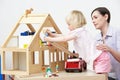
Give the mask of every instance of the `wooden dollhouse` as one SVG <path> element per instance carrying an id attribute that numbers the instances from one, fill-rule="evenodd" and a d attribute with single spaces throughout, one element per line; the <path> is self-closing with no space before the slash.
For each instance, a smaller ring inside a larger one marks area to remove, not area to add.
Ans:
<path id="1" fill-rule="evenodd" d="M 56 43 L 52 42 L 49 44 L 51 44 L 50 46 L 45 44 L 46 43 L 42 43 L 43 40 L 42 40 L 41 36 L 43 29 L 48 28 L 52 29 L 53 30 L 57 33 L 61 33 L 61 32 L 58 28 L 51 16 L 50 14 L 34 14 L 30 12 L 32 11 L 26 10 L 26 13 L 23 15 L 21 17 L 11 31 L 7 38 L 3 44 L 1 48 L 2 68 L 2 72 L 3 74 L 18 75 L 27 75 L 35 73 L 39 73 L 42 72 L 42 67 L 47 67 L 47 66 L 51 67 L 51 70 L 54 71 L 55 71 L 55 65 L 58 64 L 59 66 L 59 71 L 64 70 L 64 63 L 67 58 L 68 54 L 70 54 L 71 53 L 67 50 L 68 48 L 68 43 L 66 42 Z M 24 31 L 35 32 L 33 35 L 22 36 L 20 35 L 19 34 Z M 33 10 L 32 8 L 31 10 Z"/>

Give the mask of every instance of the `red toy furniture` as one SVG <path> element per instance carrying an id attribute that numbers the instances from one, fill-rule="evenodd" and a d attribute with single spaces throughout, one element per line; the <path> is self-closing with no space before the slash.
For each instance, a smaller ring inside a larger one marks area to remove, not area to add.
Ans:
<path id="1" fill-rule="evenodd" d="M 65 63 L 65 71 L 68 72 L 76 72 L 74 71 L 80 72 L 85 71 L 87 69 L 87 65 L 85 61 L 83 60 L 81 59 L 83 58 L 77 58 L 73 59 L 67 59 L 67 61 Z"/>

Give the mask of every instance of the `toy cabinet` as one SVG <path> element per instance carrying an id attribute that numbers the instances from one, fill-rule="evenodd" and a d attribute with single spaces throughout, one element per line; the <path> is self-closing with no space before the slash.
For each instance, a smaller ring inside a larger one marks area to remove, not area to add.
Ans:
<path id="1" fill-rule="evenodd" d="M 59 66 L 59 70 L 64 70 L 64 63 L 67 58 L 68 54 L 71 53 L 67 50 L 68 48 L 68 43 L 66 42 L 57 43 L 51 42 L 50 44 L 52 45 L 47 45 L 46 43 L 42 43 L 43 39 L 42 40 L 43 29 L 48 28 L 55 31 L 57 33 L 61 33 L 61 32 L 58 28 L 54 21 L 50 15 L 51 14 L 39 14 L 27 13 L 23 15 L 22 15 L 16 24 L 11 31 L 7 38 L 3 44 L 1 48 L 2 72 L 3 74 L 18 75 L 28 75 L 34 73 L 38 73 L 42 72 L 42 67 L 47 67 L 47 66 L 51 67 L 52 71 L 55 71 L 55 65 L 58 64 Z M 22 31 L 24 33 L 25 31 L 34 32 L 34 34 L 32 35 L 24 35 L 22 36 L 20 35 Z"/>

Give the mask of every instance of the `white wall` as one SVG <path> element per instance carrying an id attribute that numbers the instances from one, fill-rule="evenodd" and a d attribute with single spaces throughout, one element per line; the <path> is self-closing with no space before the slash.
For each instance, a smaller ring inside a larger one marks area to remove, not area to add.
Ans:
<path id="1" fill-rule="evenodd" d="M 111 23 L 113 25 L 120 26 L 120 8 L 120 0 L 51 0 L 53 1 L 47 0 L 0 0 L 0 46 L 1 46 L 5 39 L 9 34 L 12 28 L 16 23 L 21 16 L 24 12 L 27 9 L 32 8 L 34 9 L 33 13 L 50 13 L 53 18 L 61 31 L 64 33 L 62 34 L 66 34 L 67 30 L 68 32 L 67 26 L 65 22 L 65 18 L 68 13 L 72 10 L 74 9 L 81 10 L 84 14 L 88 22 L 88 24 L 95 34 L 95 31 L 91 21 L 91 16 L 90 16 L 93 9 L 100 6 L 104 6 L 107 7 L 110 11 L 112 16 Z"/>
<path id="2" fill-rule="evenodd" d="M 111 25 L 114 25 L 119 27 L 120 25 L 120 0 L 50 0 L 52 1 L 48 0 L 0 0 L 0 48 L 4 41 L 11 31 L 12 27 L 16 24 L 19 18 L 23 15 L 25 10 L 31 8 L 35 9 L 34 10 L 33 13 L 50 13 L 56 23 L 61 31 L 65 34 L 68 32 L 67 26 L 65 22 L 65 18 L 68 13 L 72 10 L 74 9 L 81 10 L 84 14 L 87 20 L 88 24 L 93 32 L 94 35 L 96 32 L 96 30 L 95 30 L 91 20 L 91 13 L 93 9 L 100 6 L 104 6 L 108 8 L 110 10 L 112 17 L 111 21 Z M 70 46 L 69 50 L 72 51 L 72 47 Z M 8 67 L 10 67 L 9 64 Z"/>

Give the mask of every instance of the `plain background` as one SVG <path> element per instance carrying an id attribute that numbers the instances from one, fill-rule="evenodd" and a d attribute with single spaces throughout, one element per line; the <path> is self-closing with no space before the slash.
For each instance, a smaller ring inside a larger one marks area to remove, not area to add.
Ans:
<path id="1" fill-rule="evenodd" d="M 53 1 L 47 0 L 0 0 L 0 46 L 2 45 L 4 41 L 11 31 L 13 26 L 17 23 L 18 19 L 23 15 L 26 9 L 32 8 L 34 9 L 33 13 L 50 13 L 55 22 L 59 28 L 62 32 L 64 34 L 66 34 L 68 31 L 67 26 L 65 20 L 66 15 L 72 10 L 81 10 L 84 14 L 87 20 L 88 25 L 91 30 L 92 30 L 93 34 L 96 32 L 92 23 L 91 16 L 91 11 L 97 7 L 104 6 L 108 8 L 110 10 L 112 18 L 111 19 L 111 25 L 116 26 L 114 27 L 118 26 L 119 28 L 120 24 L 120 0 L 88 0 L 56 0 L 51 0 Z"/>
<path id="2" fill-rule="evenodd" d="M 68 31 L 66 21 L 65 23 L 65 18 L 68 13 L 72 10 L 78 10 L 82 11 L 85 16 L 89 27 L 92 32 L 93 35 L 97 35 L 95 34 L 99 31 L 96 31 L 92 23 L 91 16 L 91 11 L 97 7 L 102 7 L 100 6 L 106 7 L 110 10 L 111 14 L 111 25 L 115 26 L 116 27 L 120 27 L 120 0 L 0 0 L 0 48 L 4 41 L 11 31 L 13 26 L 17 23 L 19 18 L 23 15 L 26 9 L 32 8 L 34 9 L 33 13 L 50 13 L 55 22 L 59 28 L 62 32 L 63 34 L 67 34 Z M 72 49 L 72 47 L 70 46 L 71 48 L 69 49 Z"/>

